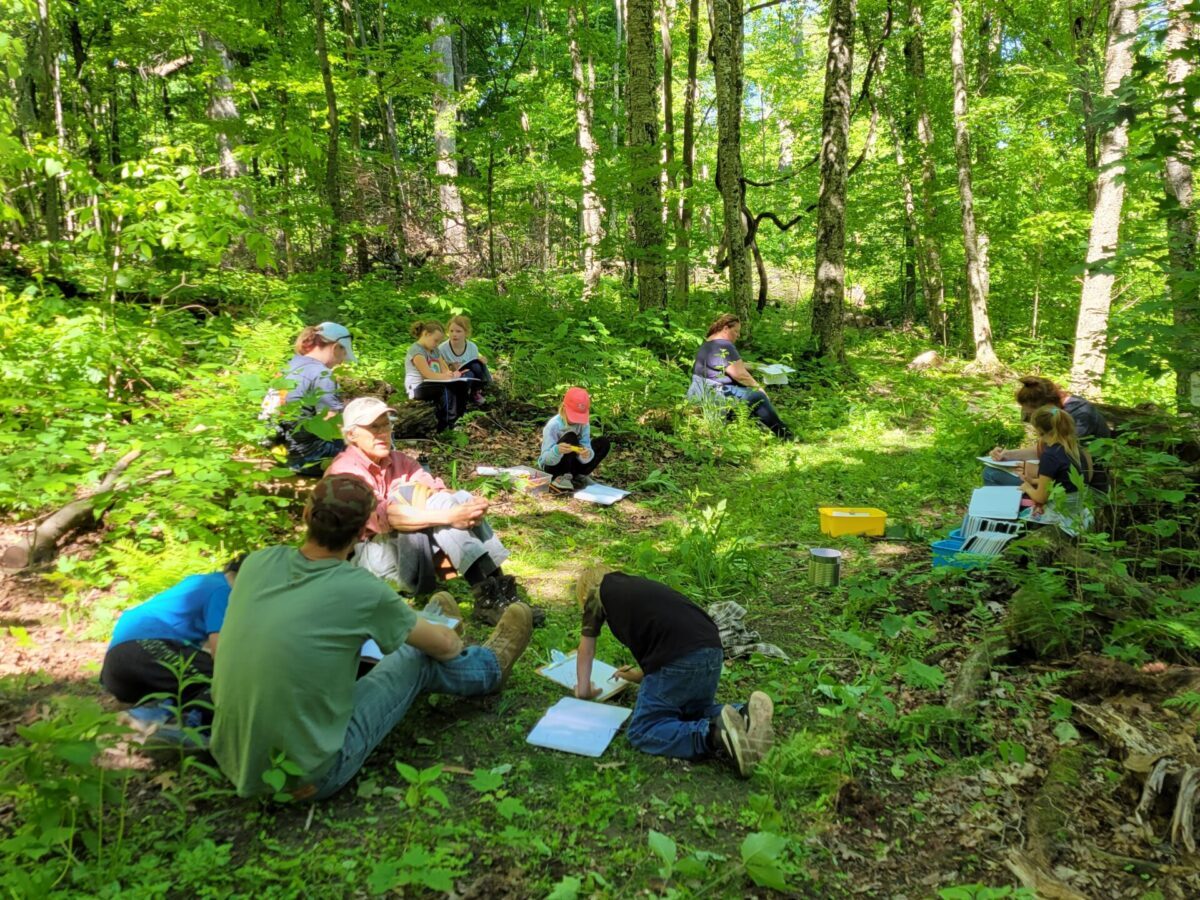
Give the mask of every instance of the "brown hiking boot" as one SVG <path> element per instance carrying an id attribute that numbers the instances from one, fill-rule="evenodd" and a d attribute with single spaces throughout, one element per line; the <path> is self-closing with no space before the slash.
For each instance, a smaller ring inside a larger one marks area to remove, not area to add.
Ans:
<path id="1" fill-rule="evenodd" d="M 506 682 L 517 660 L 529 644 L 532 631 L 532 612 L 529 606 L 521 601 L 508 605 L 491 635 L 483 645 L 495 654 L 501 670 L 501 677 L 498 689 Z"/>
<path id="2" fill-rule="evenodd" d="M 439 591 L 431 596 L 423 611 L 435 613 L 449 618 L 458 620 L 453 629 L 461 638 L 464 634 L 465 628 L 464 618 L 456 600 L 449 592 Z"/>

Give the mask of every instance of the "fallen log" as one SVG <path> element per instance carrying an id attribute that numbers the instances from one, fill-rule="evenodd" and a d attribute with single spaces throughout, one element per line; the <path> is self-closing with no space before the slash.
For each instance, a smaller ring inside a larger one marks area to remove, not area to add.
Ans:
<path id="1" fill-rule="evenodd" d="M 141 450 L 134 450 L 124 455 L 103 478 L 96 488 L 79 498 L 68 503 L 42 520 L 33 530 L 16 542 L 5 547 L 0 560 L 0 566 L 11 569 L 20 569 L 49 560 L 56 554 L 59 541 L 69 534 L 84 527 L 93 527 L 104 513 L 96 509 L 95 498 L 106 493 L 121 490 L 128 486 L 116 484 L 126 470 L 141 454 Z"/>
<path id="2" fill-rule="evenodd" d="M 1068 745 L 1060 748 L 1050 761 L 1045 779 L 1029 807 L 1026 818 L 1026 851 L 1031 860 L 1042 870 L 1052 871 L 1060 850 L 1059 834 L 1066 829 L 1072 811 L 1078 807 L 1070 797 L 1080 784 L 1084 762 L 1084 749 L 1077 745 Z"/>
<path id="3" fill-rule="evenodd" d="M 1024 556 L 1037 566 L 1069 570 L 1086 575 L 1086 582 L 1102 584 L 1104 591 L 1089 591 L 1087 595 L 1095 613 L 1111 619 L 1118 619 L 1144 615 L 1150 611 L 1158 595 L 1154 589 L 1135 580 L 1126 572 L 1123 564 L 1115 558 L 1098 556 L 1083 548 L 1055 527 L 1043 527 L 1027 534 L 1011 544 L 1008 553 Z"/>

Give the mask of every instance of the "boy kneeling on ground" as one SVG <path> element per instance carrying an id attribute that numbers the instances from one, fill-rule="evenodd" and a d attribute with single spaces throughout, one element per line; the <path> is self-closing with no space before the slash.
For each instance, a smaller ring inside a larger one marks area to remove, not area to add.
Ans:
<path id="1" fill-rule="evenodd" d="M 733 764 L 747 778 L 773 745 L 773 702 L 764 692 L 751 693 L 748 705 L 721 705 L 714 701 L 724 658 L 719 630 L 708 615 L 684 596 L 659 582 L 618 572 L 602 565 L 585 569 L 577 583 L 577 597 L 582 613 L 581 641 L 577 653 L 577 698 L 590 700 L 603 692 L 591 680 L 597 638 L 606 620 L 615 638 L 629 648 L 639 665 L 618 670 L 618 677 L 641 684 L 627 733 L 633 746 L 647 753 L 686 759 L 721 758 Z"/>
<path id="2" fill-rule="evenodd" d="M 300 547 L 282 546 L 252 552 L 243 564 L 230 599 L 215 667 L 212 754 L 241 797 L 276 793 L 263 776 L 280 768 L 280 756 L 303 774 L 288 777 L 284 790 L 295 800 L 328 798 L 350 782 L 372 751 L 403 718 L 417 697 L 428 692 L 470 697 L 499 691 L 530 640 L 532 612 L 524 602 L 509 605 L 486 644 L 465 648 L 457 631 L 420 618 L 387 583 L 346 561 L 377 501 L 371 488 L 357 476 L 328 476 L 315 487 L 304 513 L 308 536 Z M 385 654 L 368 675 L 356 681 L 360 649 L 366 638 L 374 638 Z M 433 597 L 442 614 L 459 617 L 457 606 L 447 593 Z"/>

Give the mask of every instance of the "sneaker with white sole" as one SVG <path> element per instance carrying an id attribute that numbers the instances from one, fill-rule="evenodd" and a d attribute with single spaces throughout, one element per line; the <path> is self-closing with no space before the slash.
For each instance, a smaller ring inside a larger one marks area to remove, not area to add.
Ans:
<path id="1" fill-rule="evenodd" d="M 569 474 L 565 474 L 554 477 L 550 482 L 551 489 L 563 492 L 570 492 L 575 490 L 575 486 L 572 478 Z"/>
<path id="2" fill-rule="evenodd" d="M 756 752 L 749 736 L 745 718 L 734 706 L 726 705 L 722 709 L 718 722 L 718 732 L 722 747 L 729 760 L 737 769 L 740 775 L 745 778 L 750 776 L 762 755 Z"/>
<path id="3" fill-rule="evenodd" d="M 117 721 L 121 724 L 132 729 L 144 738 L 153 735 L 162 728 L 176 720 L 176 712 L 172 703 L 160 702 L 152 702 L 138 705 L 122 711 L 117 716 Z"/>
<path id="4" fill-rule="evenodd" d="M 747 731 L 750 746 L 759 761 L 767 755 L 774 743 L 773 723 L 773 702 L 767 694 L 756 690 L 750 696 L 746 711 Z"/>

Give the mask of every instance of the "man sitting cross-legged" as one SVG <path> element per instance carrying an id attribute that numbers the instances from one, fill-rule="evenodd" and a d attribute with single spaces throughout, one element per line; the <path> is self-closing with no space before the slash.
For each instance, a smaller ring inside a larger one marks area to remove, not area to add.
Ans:
<path id="1" fill-rule="evenodd" d="M 326 477 L 314 490 L 303 514 L 308 536 L 300 547 L 278 546 L 252 553 L 243 564 L 230 599 L 214 673 L 213 694 L 215 709 L 211 751 L 241 797 L 276 793 L 280 773 L 289 773 L 282 790 L 294 799 L 326 799 L 348 783 L 372 751 L 402 719 L 416 698 L 425 692 L 472 696 L 499 691 L 530 639 L 532 613 L 526 603 L 511 603 L 484 646 L 465 648 L 457 632 L 421 618 L 384 581 L 346 561 L 377 501 L 371 488 L 357 476 Z M 368 675 L 356 681 L 360 647 L 371 636 L 386 654 Z M 457 608 L 444 593 L 443 612 L 457 616 Z"/>

